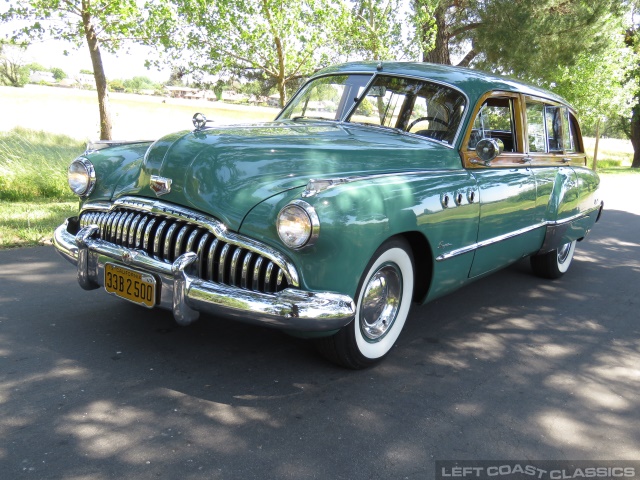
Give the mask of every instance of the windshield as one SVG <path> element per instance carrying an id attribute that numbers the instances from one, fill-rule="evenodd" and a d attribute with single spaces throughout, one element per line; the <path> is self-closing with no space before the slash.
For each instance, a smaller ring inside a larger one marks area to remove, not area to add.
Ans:
<path id="1" fill-rule="evenodd" d="M 365 92 L 366 87 L 370 83 L 371 75 L 363 74 L 342 74 L 317 78 L 305 85 L 278 117 L 279 120 L 316 119 L 338 121 L 353 110 L 346 122 L 395 129 L 432 139 L 449 145 L 453 144 L 466 108 L 466 96 L 451 87 L 426 80 L 400 77 L 379 74 Z M 353 108 L 357 102 L 357 108 Z"/>
<path id="2" fill-rule="evenodd" d="M 465 110 L 466 100 L 463 94 L 450 87 L 425 80 L 379 75 L 376 79 L 349 119 L 350 122 L 392 128 L 433 139 L 448 144 L 453 143 Z"/>
<path id="3" fill-rule="evenodd" d="M 341 120 L 342 116 L 351 108 L 359 95 L 363 92 L 364 88 L 371 78 L 371 75 L 333 75 L 318 78 L 307 84 L 285 108 L 278 117 L 279 120 L 306 118 L 332 120 Z"/>

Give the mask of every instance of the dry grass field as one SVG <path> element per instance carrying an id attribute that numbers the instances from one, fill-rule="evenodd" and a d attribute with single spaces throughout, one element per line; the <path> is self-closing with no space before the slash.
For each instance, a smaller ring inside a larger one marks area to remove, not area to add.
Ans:
<path id="1" fill-rule="evenodd" d="M 206 101 L 188 100 L 118 93 L 109 93 L 113 119 L 113 138 L 126 140 L 139 139 L 155 139 L 167 133 L 181 130 L 192 129 L 191 119 L 194 113 L 201 112 L 216 125 L 273 120 L 280 109 L 265 107 L 237 105 Z M 82 140 L 94 140 L 99 138 L 99 117 L 97 103 L 97 95 L 95 91 L 51 87 L 36 85 L 28 85 L 23 88 L 17 88 L 0 86 L 0 132 L 9 131 L 18 126 L 32 130 L 65 135 Z"/>

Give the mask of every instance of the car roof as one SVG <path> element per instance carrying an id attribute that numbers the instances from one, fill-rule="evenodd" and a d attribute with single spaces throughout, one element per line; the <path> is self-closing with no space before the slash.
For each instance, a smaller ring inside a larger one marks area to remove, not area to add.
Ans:
<path id="1" fill-rule="evenodd" d="M 451 85 L 466 93 L 470 100 L 474 102 L 486 92 L 496 90 L 516 92 L 548 99 L 567 105 L 567 102 L 563 98 L 551 92 L 514 79 L 484 72 L 479 70 L 422 62 L 385 62 L 364 61 L 345 63 L 325 68 L 317 72 L 313 77 L 336 73 L 367 73 L 392 74 L 423 78 L 440 82 Z"/>

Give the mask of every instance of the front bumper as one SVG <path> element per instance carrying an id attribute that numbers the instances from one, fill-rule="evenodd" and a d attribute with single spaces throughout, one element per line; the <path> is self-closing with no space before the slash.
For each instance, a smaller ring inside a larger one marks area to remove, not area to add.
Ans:
<path id="1" fill-rule="evenodd" d="M 187 325 L 194 321 L 203 313 L 239 320 L 244 322 L 303 332 L 326 332 L 342 328 L 354 318 L 355 306 L 351 297 L 337 293 L 323 292 L 311 292 L 289 288 L 273 294 L 262 293 L 203 280 L 195 276 L 197 255 L 191 252 L 183 254 L 171 264 L 153 258 L 143 251 L 122 247 L 94 237 L 98 229 L 95 225 L 83 228 L 75 235 L 68 232 L 68 221 L 56 229 L 53 240 L 54 246 L 62 256 L 77 267 L 78 282 L 83 289 L 90 290 L 104 286 L 104 267 L 106 263 L 115 263 L 152 274 L 158 282 L 160 290 L 158 306 L 172 311 L 177 322 L 182 325 Z"/>

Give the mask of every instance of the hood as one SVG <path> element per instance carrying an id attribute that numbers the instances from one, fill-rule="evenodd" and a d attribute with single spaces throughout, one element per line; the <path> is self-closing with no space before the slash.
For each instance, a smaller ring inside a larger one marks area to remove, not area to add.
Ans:
<path id="1" fill-rule="evenodd" d="M 150 176 L 155 175 L 171 179 L 171 193 L 161 196 L 162 200 L 183 205 L 215 216 L 233 230 L 237 230 L 244 217 L 255 205 L 272 196 L 287 190 L 305 186 L 309 179 L 370 175 L 380 173 L 450 167 L 452 161 L 460 165 L 456 151 L 436 143 L 385 129 L 330 123 L 273 122 L 264 124 L 237 126 L 173 134 L 156 141 L 146 153 L 140 174 L 134 185 L 123 186 L 115 191 L 115 196 L 130 195 L 156 196 L 149 186 Z"/>

